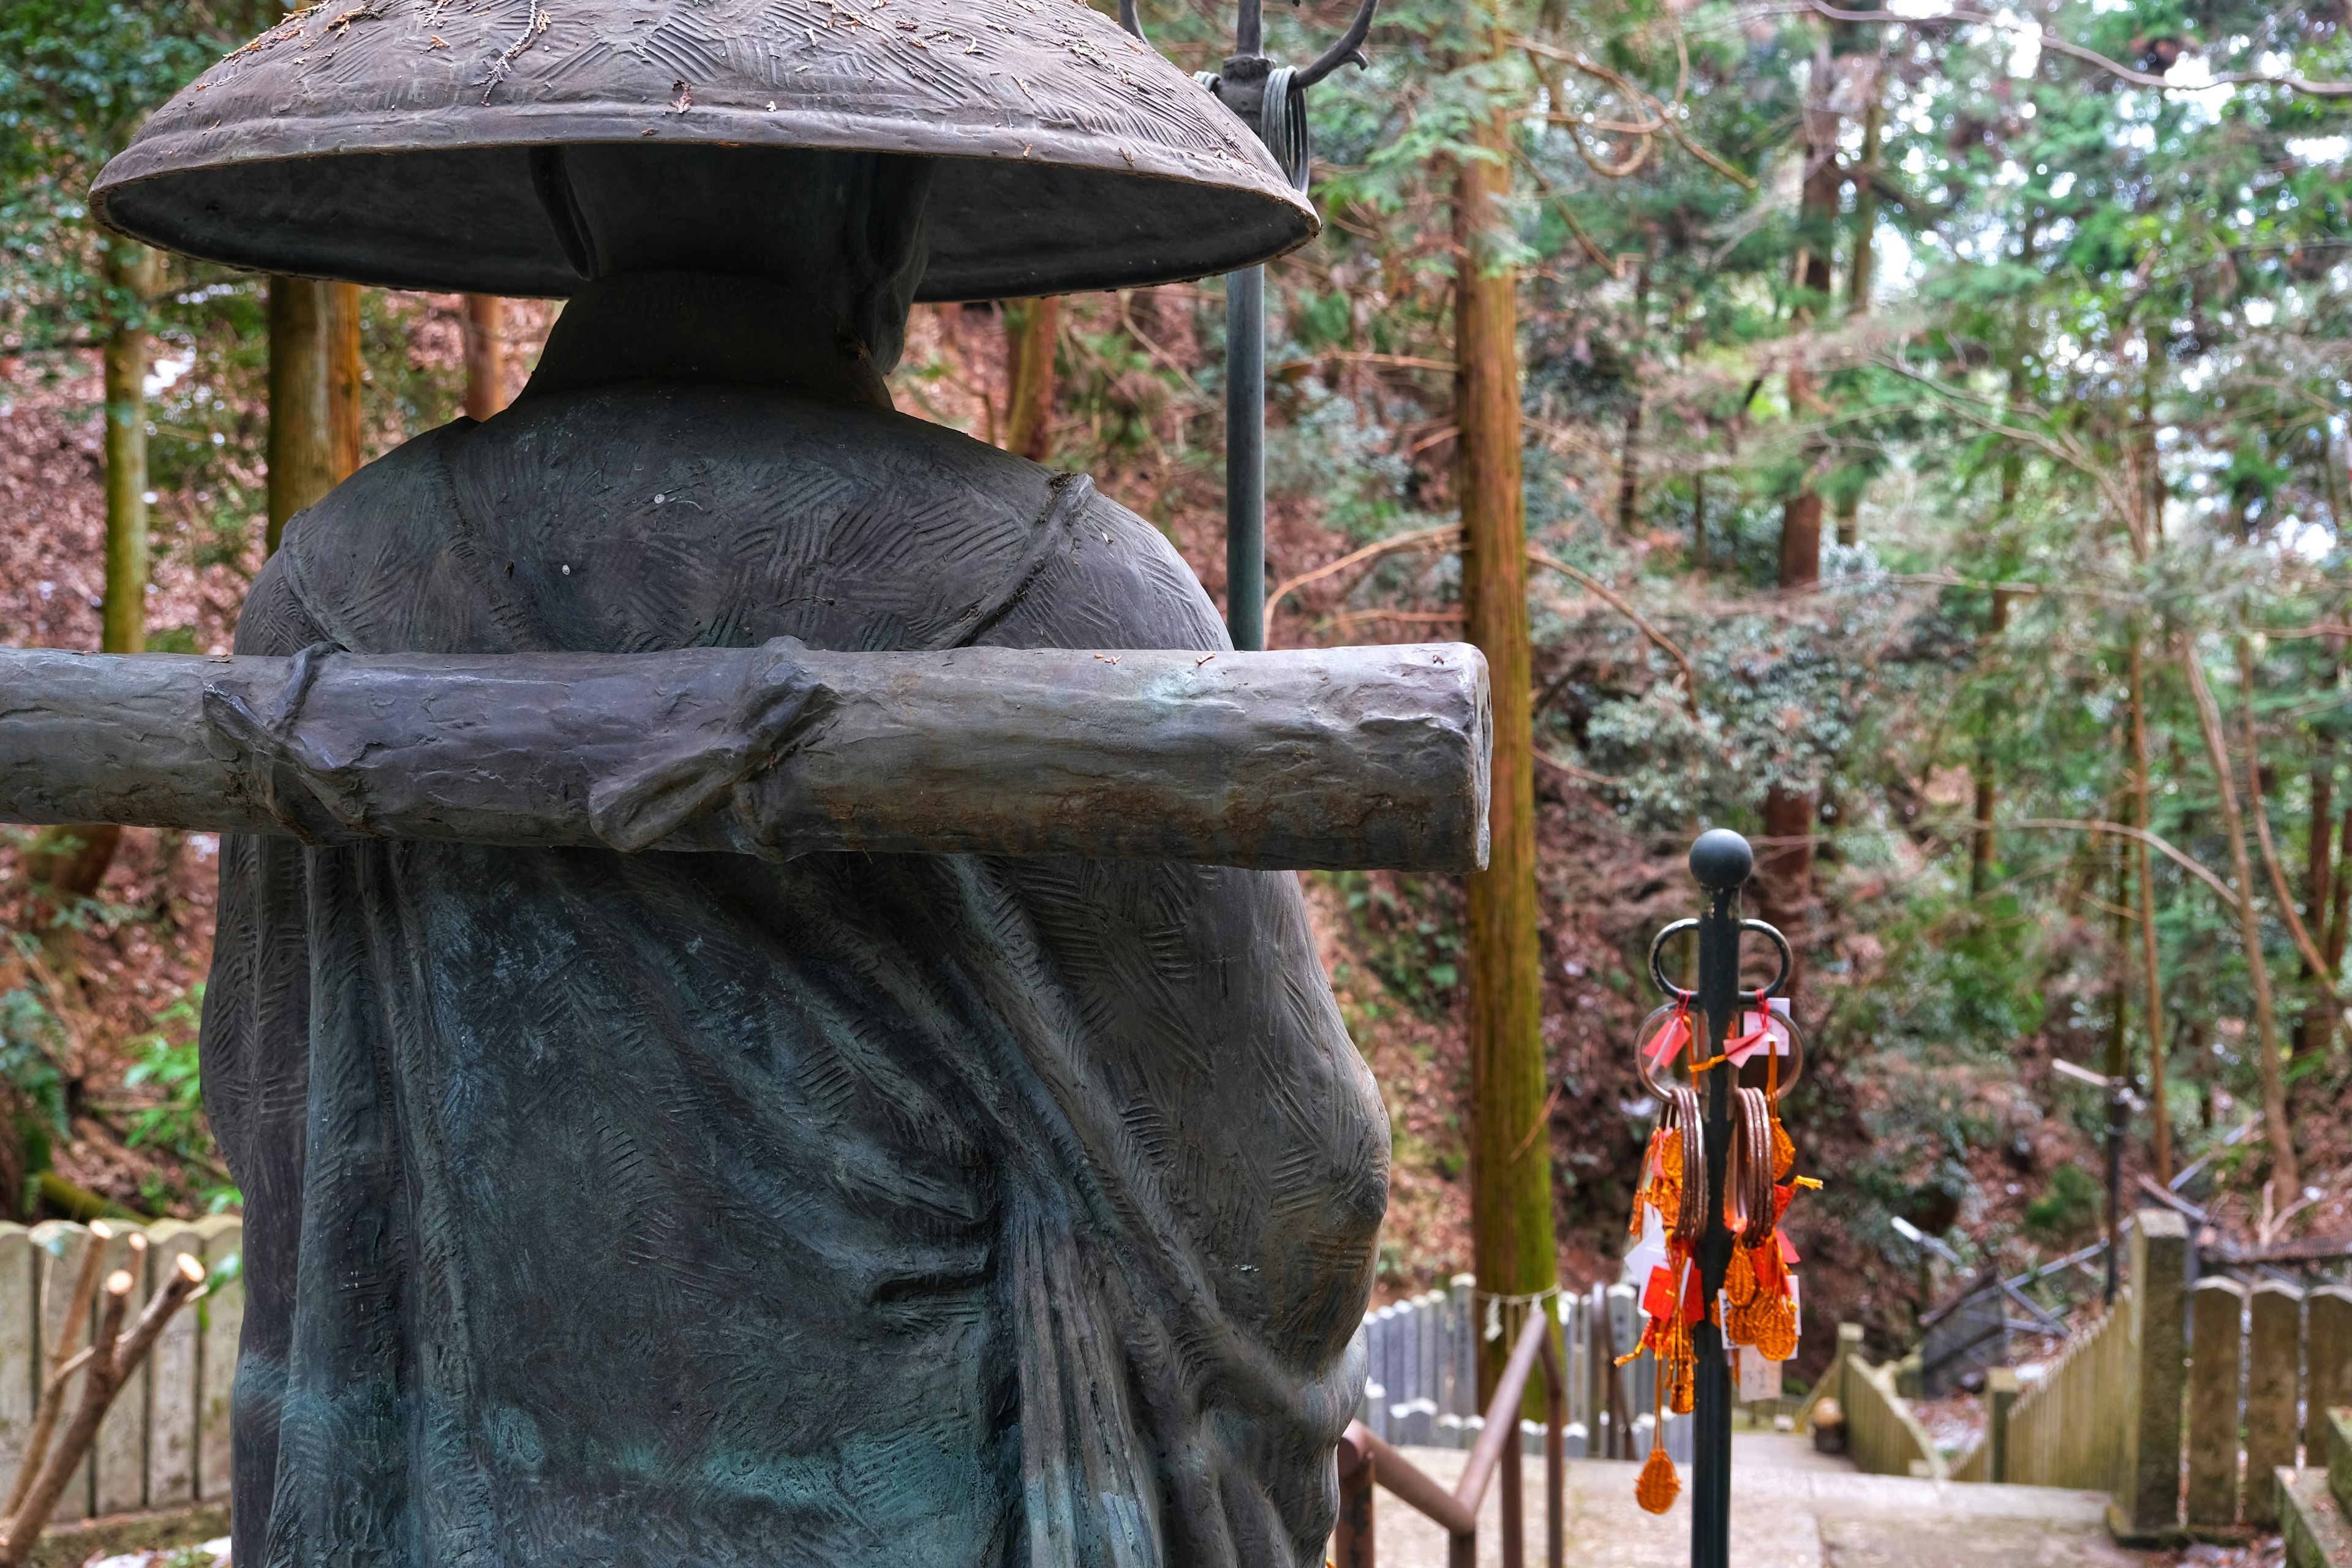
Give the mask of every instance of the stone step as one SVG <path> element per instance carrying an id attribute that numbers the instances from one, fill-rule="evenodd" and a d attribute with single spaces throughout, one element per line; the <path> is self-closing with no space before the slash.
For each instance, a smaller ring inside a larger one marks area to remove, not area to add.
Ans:
<path id="1" fill-rule="evenodd" d="M 2330 1489 L 2328 1472 L 2314 1468 L 2279 1468 L 2275 1472 L 2287 1568 L 2352 1568 L 2352 1528 L 2347 1528 L 2346 1513 Z"/>

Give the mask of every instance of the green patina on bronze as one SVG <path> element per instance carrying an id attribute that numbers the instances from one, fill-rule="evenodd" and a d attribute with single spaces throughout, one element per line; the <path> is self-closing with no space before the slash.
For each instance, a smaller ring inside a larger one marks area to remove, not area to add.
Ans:
<path id="1" fill-rule="evenodd" d="M 1327 988 L 1294 879 L 1233 868 L 1042 856 L 677 853 L 254 834 L 229 839 L 204 1044 L 208 1111 L 247 1195 L 247 1315 L 236 1399 L 236 1560 L 257 1568 L 491 1563 L 1216 1565 L 1318 1562 L 1336 1506 L 1331 1451 L 1362 1390 L 1353 1353 L 1386 1193 L 1386 1119 Z M 1245 128 L 1173 68 L 1071 0 L 594 1 L 329 0 L 226 60 L 161 111 L 99 182 L 95 208 L 124 232 L 219 261 L 403 286 L 572 296 L 531 387 L 511 410 L 414 439 L 293 520 L 240 622 L 240 653 L 618 654 L 798 640 L 815 649 L 934 650 L 967 646 L 1225 649 L 1214 607 L 1156 529 L 1043 468 L 892 413 L 884 384 L 911 300 L 1143 284 L 1245 266 L 1306 240 L 1317 221 Z"/>

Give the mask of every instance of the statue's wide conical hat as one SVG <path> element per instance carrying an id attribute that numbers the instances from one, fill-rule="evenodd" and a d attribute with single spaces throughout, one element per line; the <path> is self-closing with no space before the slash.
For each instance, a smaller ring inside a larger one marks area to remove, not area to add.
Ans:
<path id="1" fill-rule="evenodd" d="M 583 284 L 534 184 L 534 150 L 585 143 L 856 151 L 940 158 L 930 187 L 930 260 L 918 297 L 939 300 L 1149 284 L 1222 272 L 1279 254 L 1312 237 L 1318 221 L 1245 125 L 1187 76 L 1077 0 L 323 0 L 228 57 L 158 110 L 97 182 L 92 207 L 110 227 L 169 248 L 231 265 L 409 288 L 563 297 Z"/>

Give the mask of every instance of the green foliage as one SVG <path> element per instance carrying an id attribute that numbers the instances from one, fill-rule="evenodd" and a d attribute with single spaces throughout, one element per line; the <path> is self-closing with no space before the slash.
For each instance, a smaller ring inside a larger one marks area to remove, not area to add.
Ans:
<path id="1" fill-rule="evenodd" d="M 1423 1018 L 1440 1015 L 1460 982 L 1458 960 L 1464 947 L 1456 895 L 1436 879 L 1346 871 L 1324 874 L 1338 893 L 1373 973 L 1389 993 Z"/>
<path id="2" fill-rule="evenodd" d="M 2095 1224 L 2104 1206 L 2104 1195 L 2096 1180 L 2080 1166 L 2067 1163 L 2055 1168 L 2042 1192 L 2025 1206 L 2024 1222 L 2028 1232 L 2047 1244 L 2061 1245 L 2082 1237 Z"/>
<path id="3" fill-rule="evenodd" d="M 212 1154 L 212 1141 L 203 1117 L 197 1034 L 200 1027 L 205 987 L 201 983 L 153 1016 L 157 1031 L 133 1043 L 139 1058 L 124 1075 L 125 1085 L 133 1088 L 152 1086 L 161 1093 L 161 1102 L 136 1112 L 125 1141 L 131 1146 L 157 1145 L 184 1159 Z"/>
<path id="4" fill-rule="evenodd" d="M 26 1143 L 28 1168 L 45 1168 L 49 1138 L 68 1136 L 69 1125 L 64 1082 L 57 1064 L 65 1044 L 63 1029 L 48 1008 L 31 990 L 21 987 L 0 993 L 0 1076 L 22 1097 L 32 1113 L 16 1131 Z"/>

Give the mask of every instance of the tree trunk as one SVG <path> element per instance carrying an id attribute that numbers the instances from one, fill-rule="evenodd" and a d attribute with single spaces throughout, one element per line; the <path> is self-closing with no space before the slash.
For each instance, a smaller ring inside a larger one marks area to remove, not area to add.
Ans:
<path id="1" fill-rule="evenodd" d="M 1757 858 L 1760 893 L 1766 918 L 1800 947 L 1800 926 L 1811 900 L 1813 854 L 1811 840 L 1815 816 L 1815 802 L 1811 792 L 1795 793 L 1776 784 L 1768 794 L 1763 809 L 1765 844 Z M 1812 584 L 1819 580 L 1822 500 L 1809 485 L 1784 502 L 1778 579 L 1783 590 Z M 1811 376 L 1801 358 L 1789 372 L 1789 397 L 1792 416 L 1811 402 Z M 1826 264 L 1817 265 L 1826 287 Z M 1811 275 L 1817 264 L 1809 260 L 1805 267 Z M 1798 977 L 1792 971 L 1790 983 L 1792 991 Z"/>
<path id="2" fill-rule="evenodd" d="M 1694 473 L 1692 481 L 1693 500 L 1692 523 L 1693 532 L 1693 565 L 1695 573 L 1703 575 L 1708 571 L 1708 557 L 1706 485 L 1706 471 L 1702 468 Z"/>
<path id="3" fill-rule="evenodd" d="M 1622 536 L 1630 537 L 1639 514 L 1640 474 L 1640 446 L 1643 416 L 1643 399 L 1637 390 L 1627 413 L 1621 458 L 1621 486 L 1618 502 L 1618 526 Z"/>
<path id="4" fill-rule="evenodd" d="M 478 422 L 487 420 L 505 407 L 506 353 L 503 300 L 495 296 L 470 294 L 464 297 L 463 334 L 467 378 L 464 403 L 465 415 Z"/>
<path id="5" fill-rule="evenodd" d="M 330 470 L 336 483 L 350 476 L 362 463 L 362 390 L 361 287 L 352 283 L 332 282 L 326 285 L 327 321 L 324 334 L 327 363 Z"/>
<path id="6" fill-rule="evenodd" d="M 2149 851 L 2145 838 L 2135 842 L 2145 1013 L 2149 1058 L 2149 1096 L 2152 1107 L 2152 1154 L 2157 1180 L 2168 1183 L 2172 1174 L 2172 1155 L 2168 1103 L 2164 1002 Z M 2151 802 L 2145 693 L 2145 668 L 2139 626 L 2133 625 L 2128 665 L 2135 824 L 2144 833 L 2151 831 Z"/>
<path id="7" fill-rule="evenodd" d="M 1808 473 L 1802 488 L 1785 500 L 1780 544 L 1778 583 L 1783 589 L 1813 584 L 1820 577 L 1822 501 Z M 1788 372 L 1788 398 L 1791 418 L 1802 418 L 1814 404 L 1813 377 L 1801 352 Z M 1809 443 L 1808 457 L 1818 456 Z"/>
<path id="8" fill-rule="evenodd" d="M 157 285 L 161 258 L 148 247 L 128 239 L 110 237 L 104 258 L 109 293 L 119 300 L 103 347 L 106 485 L 106 552 L 100 649 L 113 653 L 137 653 L 144 650 L 145 602 L 150 569 L 147 433 L 144 384 L 148 360 L 148 337 L 143 320 L 144 301 Z"/>
<path id="9" fill-rule="evenodd" d="M 1055 360 L 1060 309 L 1060 297 L 1050 296 L 1007 307 L 1007 368 L 1008 403 L 1005 449 L 1035 461 L 1045 461 L 1050 448 L 1051 423 L 1055 387 Z"/>
<path id="10" fill-rule="evenodd" d="M 145 393 L 149 341 L 144 323 L 144 303 L 160 283 L 161 257 L 148 247 L 121 237 L 108 237 L 102 262 L 110 303 L 102 351 L 106 527 L 100 649 L 104 652 L 128 654 L 144 651 L 146 593 L 151 574 Z M 50 915 L 93 895 L 102 882 L 120 845 L 121 828 L 112 824 L 91 824 L 47 829 L 36 837 L 26 854 L 24 870 L 29 881 L 45 889 Z M 62 973 L 71 966 L 67 933 L 42 919 L 52 963 Z"/>
<path id="11" fill-rule="evenodd" d="M 1489 662 L 1494 722 L 1489 865 L 1467 879 L 1474 1265 L 1481 1290 L 1524 1297 L 1558 1282 L 1540 1022 L 1541 987 L 1535 864 L 1530 633 L 1527 605 L 1520 393 L 1516 339 L 1516 272 L 1496 254 L 1510 168 L 1509 118 L 1500 111 L 1477 128 L 1477 141 L 1496 156 L 1460 163 L 1455 187 L 1457 479 L 1463 526 L 1464 595 L 1467 635 Z M 1509 1332 L 1480 1342 L 1480 1400 L 1490 1395 L 1513 1341 Z"/>
<path id="12" fill-rule="evenodd" d="M 2347 904 L 2352 904 L 2352 805 L 2347 805 L 2336 836 L 2340 847 L 2336 855 L 2327 916 L 2327 932 L 2323 950 L 2333 973 L 2340 973 L 2347 944 Z"/>
<path id="13" fill-rule="evenodd" d="M 1630 537 L 1639 514 L 1641 444 L 1644 410 L 1644 395 L 1641 374 L 1645 360 L 1641 349 L 1646 341 L 1650 269 L 1646 260 L 1637 267 L 1633 307 L 1634 352 L 1633 357 L 1632 398 L 1626 417 L 1621 458 L 1621 485 L 1618 507 L 1618 526 L 1622 536 Z"/>
<path id="14" fill-rule="evenodd" d="M 289 519 L 324 495 L 333 485 L 327 342 L 329 283 L 312 279 L 275 275 L 269 281 L 269 336 L 267 550 L 275 553 Z"/>
<path id="15" fill-rule="evenodd" d="M 1848 314 L 1855 318 L 1869 315 L 1874 281 L 1874 234 L 1878 214 L 1878 196 L 1874 183 L 1882 145 L 1884 111 L 1875 71 L 1865 110 L 1860 164 L 1855 176 L 1854 239 L 1848 292 Z"/>
<path id="16" fill-rule="evenodd" d="M 2304 903 L 2306 923 L 2313 927 L 2323 948 L 2328 938 L 2328 899 L 2332 885 L 2333 763 L 2332 749 L 2323 735 L 2310 772 L 2310 824 L 2307 836 Z M 2323 1046 L 2331 1027 L 2330 1006 L 2324 994 L 2313 996 L 2298 1019 L 2295 1035 L 2295 1054 L 2299 1057 Z M 2307 959 L 2304 965 L 2306 979 L 2314 978 Z"/>
<path id="17" fill-rule="evenodd" d="M 2303 902 L 2305 921 L 2325 957 L 2333 937 L 2330 901 L 2333 885 L 2333 785 L 2335 761 L 2331 739 L 2323 731 L 2315 739 L 2315 754 L 2309 772 L 2310 821 L 2307 836 Z M 2294 1054 L 2298 1058 L 2326 1046 L 2333 1034 L 2335 1012 L 2326 989 L 2315 985 L 2296 1025 Z M 2340 651 L 2331 638 L 2329 665 L 2322 687 L 2334 687 L 2340 673 Z M 2322 980 L 2306 961 L 2304 964 L 2305 981 Z M 2341 962 L 2323 978 L 2331 988 Z"/>
<path id="18" fill-rule="evenodd" d="M 2126 943 L 2129 921 L 2125 897 L 2129 857 L 2120 843 L 2115 847 L 2115 897 L 2112 918 L 2110 1018 L 2103 1070 L 2113 1085 L 2121 1083 L 2127 1072 L 2128 961 Z M 2121 1227 L 2124 1205 L 2121 1200 L 2121 1156 L 2128 1128 L 2127 1101 L 2111 1087 L 2105 1104 L 2105 1181 L 2109 1281 L 2116 1280 L 2124 1241 Z"/>
<path id="19" fill-rule="evenodd" d="M 1996 848 L 1994 820 L 1998 792 L 1998 782 L 1990 736 L 1980 737 L 1973 773 L 1974 793 L 1970 879 L 1971 898 L 1982 898 L 1990 889 Z M 1979 647 L 1990 649 L 2006 629 L 2009 595 L 2000 590 L 1993 591 L 1986 631 Z M 1989 727 L 1994 716 L 1990 703 L 1982 719 Z"/>
<path id="20" fill-rule="evenodd" d="M 2200 715 L 2200 726 L 2216 777 L 2219 801 L 2231 858 L 2242 944 L 2255 1003 L 2258 1052 L 2266 1137 L 2272 1158 L 2271 1192 L 2275 1212 L 2281 1212 L 2298 1196 L 2301 1183 L 2278 1047 L 2273 989 L 2262 942 L 2261 921 L 2243 820 L 2220 714 L 2192 644 L 2183 637 L 2179 658 Z"/>

